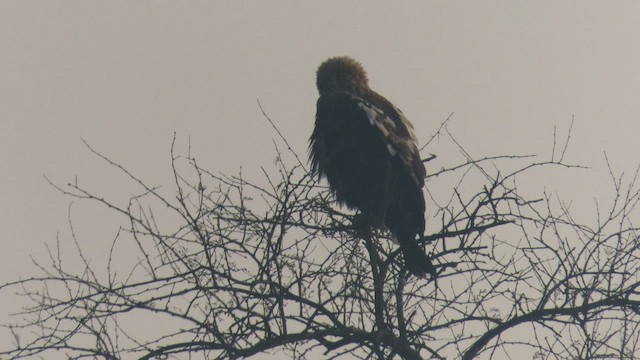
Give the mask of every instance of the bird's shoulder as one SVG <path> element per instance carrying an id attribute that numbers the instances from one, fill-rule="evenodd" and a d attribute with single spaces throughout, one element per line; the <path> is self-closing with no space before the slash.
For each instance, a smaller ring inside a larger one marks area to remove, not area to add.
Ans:
<path id="1" fill-rule="evenodd" d="M 354 121 L 365 121 L 379 129 L 385 136 L 392 134 L 396 137 L 417 141 L 413 130 L 413 126 L 405 116 L 402 111 L 385 98 L 375 92 L 371 91 L 364 94 L 355 94 L 343 92 L 339 92 L 319 97 L 317 105 L 317 119 L 327 121 L 338 121 L 345 118 Z"/>

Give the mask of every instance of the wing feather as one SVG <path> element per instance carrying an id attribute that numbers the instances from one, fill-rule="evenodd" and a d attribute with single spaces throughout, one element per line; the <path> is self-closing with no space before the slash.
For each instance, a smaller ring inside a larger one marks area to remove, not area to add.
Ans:
<path id="1" fill-rule="evenodd" d="M 383 137 L 390 156 L 398 158 L 420 187 L 424 186 L 424 179 L 426 172 L 419 153 L 417 140 L 413 126 L 400 110 L 394 106 L 383 97 L 375 93 L 370 102 L 358 97 L 353 97 L 353 100 L 357 102 L 359 107 L 366 115 L 371 125 L 378 129 L 379 133 Z"/>

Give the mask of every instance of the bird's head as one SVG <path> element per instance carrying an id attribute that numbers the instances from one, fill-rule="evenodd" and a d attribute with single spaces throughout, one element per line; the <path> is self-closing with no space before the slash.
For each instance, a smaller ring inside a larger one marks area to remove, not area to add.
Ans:
<path id="1" fill-rule="evenodd" d="M 368 79 L 365 71 L 361 64 L 352 58 L 344 56 L 330 58 L 322 63 L 317 70 L 317 76 L 316 83 L 320 95 L 326 95 L 337 92 L 348 92 L 358 94 L 363 90 L 368 88 Z"/>

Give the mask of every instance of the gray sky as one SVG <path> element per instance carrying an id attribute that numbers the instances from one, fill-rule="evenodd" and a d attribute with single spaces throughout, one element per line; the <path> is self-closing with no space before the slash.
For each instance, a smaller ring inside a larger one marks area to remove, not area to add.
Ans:
<path id="1" fill-rule="evenodd" d="M 631 172 L 638 164 L 640 128 L 640 2 L 636 1 L 414 1 L 410 2 L 190 1 L 0 1 L 0 201 L 0 239 L 4 249 L 0 255 L 0 282 L 31 273 L 30 254 L 44 260 L 44 243 L 54 243 L 58 231 L 63 241 L 68 234 L 67 211 L 70 201 L 47 185 L 43 175 L 62 185 L 73 180 L 125 202 L 132 191 L 127 182 L 84 149 L 81 138 L 154 185 L 171 184 L 169 148 L 175 131 L 179 149 L 184 152 L 190 137 L 191 151 L 203 167 L 232 174 L 241 166 L 248 171 L 273 160 L 273 136 L 256 103 L 257 98 L 298 152 L 304 156 L 315 113 L 315 69 L 327 56 L 352 55 L 367 68 L 372 87 L 398 105 L 414 124 L 419 138 L 427 139 L 450 113 L 455 113 L 449 127 L 466 149 L 476 157 L 508 153 L 550 155 L 554 125 L 564 137 L 574 113 L 575 123 L 567 158 L 571 162 L 594 167 L 590 172 L 572 176 L 541 175 L 538 184 L 584 206 L 592 206 L 594 197 L 605 196 L 609 188 L 603 154 L 606 149 L 615 171 Z M 104 249 L 116 233 L 118 223 L 104 210 L 75 201 L 71 213 L 86 247 Z M 442 163 L 450 158 L 433 148 Z"/>

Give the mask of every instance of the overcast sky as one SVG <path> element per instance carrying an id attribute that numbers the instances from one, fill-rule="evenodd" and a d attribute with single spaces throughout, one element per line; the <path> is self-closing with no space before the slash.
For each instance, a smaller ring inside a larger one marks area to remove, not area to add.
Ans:
<path id="1" fill-rule="evenodd" d="M 131 193 L 124 180 L 87 151 L 81 138 L 153 185 L 171 184 L 169 148 L 175 131 L 180 152 L 191 143 L 191 152 L 204 168 L 230 173 L 271 163 L 273 157 L 272 132 L 257 104 L 257 99 L 300 155 L 306 155 L 307 139 L 313 126 L 316 96 L 315 68 L 330 55 L 352 55 L 367 69 L 372 87 L 398 105 L 414 124 L 419 138 L 427 139 L 452 112 L 449 128 L 470 153 L 477 157 L 507 153 L 534 154 L 549 159 L 555 126 L 562 137 L 576 116 L 567 161 L 594 167 L 589 172 L 574 176 L 540 176 L 540 184 L 575 202 L 588 204 L 609 190 L 603 154 L 606 150 L 616 172 L 632 172 L 639 163 L 640 133 L 640 1 L 415 1 L 409 2 L 303 1 L 6 1 L 0 2 L 0 216 L 1 235 L 0 282 L 31 273 L 29 255 L 44 259 L 44 243 L 52 244 L 59 232 L 61 240 L 68 241 L 67 211 L 71 201 L 49 187 L 43 175 L 62 185 L 76 179 L 86 186 L 125 201 Z M 106 247 L 118 228 L 105 212 L 76 201 L 70 210 L 86 247 Z M 447 154 L 437 154 L 442 162 Z"/>

